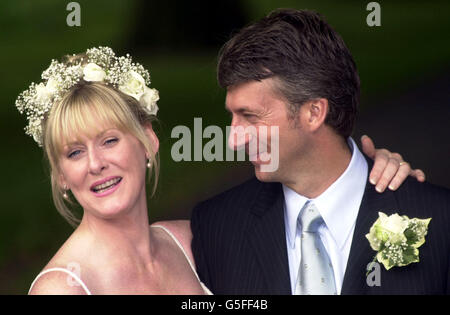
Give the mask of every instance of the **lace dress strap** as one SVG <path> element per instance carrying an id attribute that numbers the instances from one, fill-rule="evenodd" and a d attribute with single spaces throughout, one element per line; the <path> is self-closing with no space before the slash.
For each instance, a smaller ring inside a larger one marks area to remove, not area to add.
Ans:
<path id="1" fill-rule="evenodd" d="M 183 247 L 179 241 L 170 230 L 165 227 L 161 225 L 151 225 L 151 227 L 161 228 L 162 229 L 170 236 L 180 249 L 184 255 L 190 266 L 194 274 L 202 287 L 204 291 L 207 295 L 212 295 L 212 293 L 201 281 L 192 262 Z"/>
<path id="2" fill-rule="evenodd" d="M 56 267 L 57 268 L 50 268 L 45 270 L 38 274 L 38 275 L 34 280 L 30 287 L 28 294 L 30 293 L 34 285 L 40 277 L 50 272 L 59 271 L 59 272 L 63 272 L 67 274 L 75 280 L 83 289 L 86 293 L 88 295 L 92 295 L 88 288 L 87 287 L 81 279 L 74 273 L 64 268 L 60 268 Z"/>

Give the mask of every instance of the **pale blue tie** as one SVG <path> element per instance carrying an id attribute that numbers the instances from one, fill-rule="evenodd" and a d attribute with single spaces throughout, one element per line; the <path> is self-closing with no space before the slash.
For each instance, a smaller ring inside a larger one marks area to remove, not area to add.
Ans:
<path id="1" fill-rule="evenodd" d="M 298 218 L 298 227 L 301 232 L 301 260 L 299 268 L 295 294 L 302 295 L 312 294 L 313 295 L 331 295 L 336 294 L 336 288 L 332 264 L 320 238 L 318 231 L 319 228 L 324 222 L 319 212 L 313 203 L 308 202 L 301 211 Z"/>

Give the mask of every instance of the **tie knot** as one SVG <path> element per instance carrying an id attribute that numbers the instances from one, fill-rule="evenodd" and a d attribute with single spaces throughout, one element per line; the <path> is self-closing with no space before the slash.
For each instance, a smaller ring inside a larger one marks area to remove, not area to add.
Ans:
<path id="1" fill-rule="evenodd" d="M 298 222 L 301 226 L 301 231 L 304 232 L 317 232 L 317 231 L 320 226 L 324 221 L 318 210 L 314 204 L 309 202 L 301 211 L 298 218 Z"/>

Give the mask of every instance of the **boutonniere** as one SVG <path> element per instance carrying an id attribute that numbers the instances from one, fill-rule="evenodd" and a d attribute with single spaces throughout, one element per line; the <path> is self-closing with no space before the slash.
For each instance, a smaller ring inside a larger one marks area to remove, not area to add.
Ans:
<path id="1" fill-rule="evenodd" d="M 412 263 L 419 262 L 419 252 L 418 248 L 425 243 L 425 238 L 431 218 L 423 219 L 414 218 L 410 219 L 406 216 L 401 216 L 396 213 L 389 216 L 379 211 L 379 217 L 370 229 L 370 231 L 366 236 L 372 249 L 378 252 L 374 258 L 373 262 L 377 261 L 383 264 L 387 270 L 395 266 L 401 267 Z"/>

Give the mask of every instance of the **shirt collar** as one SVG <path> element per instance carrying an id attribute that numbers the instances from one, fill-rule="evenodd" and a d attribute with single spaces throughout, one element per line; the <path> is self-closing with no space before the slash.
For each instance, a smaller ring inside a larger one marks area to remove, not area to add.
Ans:
<path id="1" fill-rule="evenodd" d="M 352 151 L 352 158 L 347 168 L 341 176 L 317 198 L 311 200 L 316 206 L 322 217 L 327 227 L 339 248 L 342 249 L 352 230 L 356 220 L 368 176 L 367 172 L 368 168 L 367 163 L 353 139 L 349 137 L 348 144 Z M 302 208 L 309 199 L 300 195 L 283 184 L 283 190 L 285 198 L 285 220 L 287 232 L 288 245 L 295 249 L 295 239 L 297 231 L 297 218 Z"/>
<path id="2" fill-rule="evenodd" d="M 287 231 L 287 237 L 288 243 L 291 248 L 295 248 L 295 239 L 297 231 L 297 219 L 301 210 L 304 206 L 309 200 L 309 199 L 297 193 L 288 187 L 284 185 L 282 185 L 285 199 L 285 224 Z"/>

